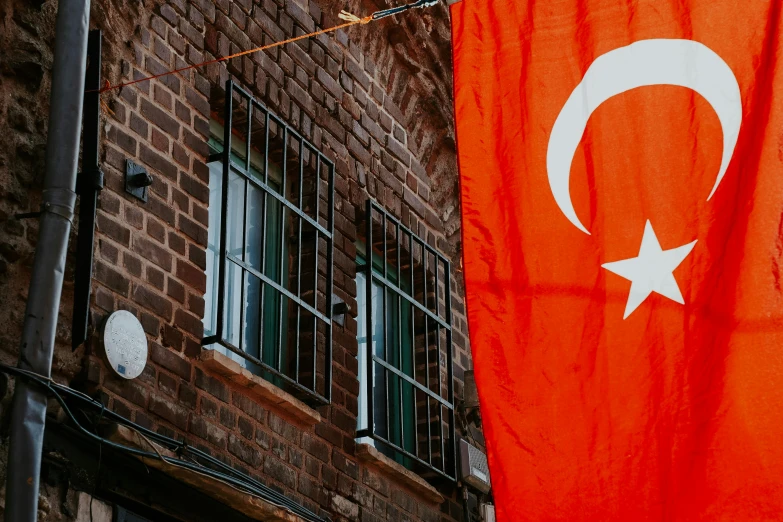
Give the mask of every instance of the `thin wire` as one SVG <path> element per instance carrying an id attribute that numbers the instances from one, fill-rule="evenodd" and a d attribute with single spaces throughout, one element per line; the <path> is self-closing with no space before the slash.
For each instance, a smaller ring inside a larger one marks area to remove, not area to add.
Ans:
<path id="1" fill-rule="evenodd" d="M 363 18 L 359 18 L 349 14 L 352 18 L 348 22 L 329 28 L 302 35 L 281 41 L 232 54 L 227 56 L 221 57 L 154 75 L 114 85 L 107 85 L 103 88 L 90 90 L 85 92 L 92 93 L 97 92 L 101 94 L 108 91 L 113 90 L 143 82 L 174 74 L 179 74 L 185 71 L 198 68 L 254 53 L 301 40 L 327 33 L 359 24 L 366 24 L 373 21 L 373 16 L 368 16 Z"/>
<path id="2" fill-rule="evenodd" d="M 179 68 L 173 70 L 127 82 L 111 85 L 107 82 L 104 88 L 85 91 L 89 93 L 102 93 L 143 82 L 174 74 L 179 74 L 185 71 L 194 69 L 244 56 L 290 43 L 332 32 L 359 24 L 367 24 L 415 8 L 424 8 L 436 5 L 441 0 L 418 0 L 411 3 L 375 12 L 371 15 L 362 18 L 343 10 L 338 14 L 338 18 L 346 21 L 346 23 L 291 38 L 277 42 L 195 64 Z"/>
<path id="3" fill-rule="evenodd" d="M 14 374 L 34 382 L 47 389 L 60 405 L 77 429 L 90 438 L 115 449 L 141 457 L 161 460 L 165 463 L 205 475 L 245 492 L 259 497 L 270 504 L 293 513 L 312 522 L 323 522 L 324 520 L 292 500 L 235 470 L 229 466 L 199 451 L 190 450 L 195 454 L 227 470 L 241 478 L 236 478 L 206 467 L 198 467 L 185 461 L 168 458 L 162 455 L 117 443 L 89 431 L 79 422 L 58 390 L 80 399 L 97 408 L 123 425 L 132 429 L 142 431 L 170 446 L 182 447 L 182 443 L 146 429 L 105 408 L 103 404 L 76 390 L 57 383 L 50 378 L 16 367 L 0 364 L 0 371 Z"/>

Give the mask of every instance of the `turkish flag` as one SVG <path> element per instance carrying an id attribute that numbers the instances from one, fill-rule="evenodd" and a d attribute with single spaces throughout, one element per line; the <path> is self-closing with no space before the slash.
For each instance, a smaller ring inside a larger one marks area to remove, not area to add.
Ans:
<path id="1" fill-rule="evenodd" d="M 782 2 L 778 0 L 462 0 L 452 6 L 456 117 L 462 200 L 464 260 L 469 326 L 498 521 L 583 520 L 620 521 L 783 520 L 783 73 Z"/>

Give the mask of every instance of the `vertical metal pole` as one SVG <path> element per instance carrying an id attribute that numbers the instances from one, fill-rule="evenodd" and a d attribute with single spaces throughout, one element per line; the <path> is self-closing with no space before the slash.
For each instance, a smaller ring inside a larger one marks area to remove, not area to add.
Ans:
<path id="1" fill-rule="evenodd" d="M 60 0 L 56 23 L 54 61 L 46 159 L 46 172 L 42 195 L 42 211 L 21 342 L 18 367 L 50 378 L 57 321 L 63 282 L 68 241 L 76 199 L 75 188 L 84 95 L 90 0 Z M 5 522 L 35 522 L 37 518 L 39 484 L 47 401 L 46 394 L 34 384 L 18 379 L 13 401 L 7 482 Z"/>
<path id="2" fill-rule="evenodd" d="M 382 273 L 383 277 L 382 292 L 383 356 L 384 363 L 390 363 L 388 343 L 389 321 L 387 298 L 388 294 L 387 246 L 386 235 L 386 228 L 387 224 L 385 211 L 379 209 L 381 220 L 381 232 L 383 263 Z M 389 399 L 390 380 L 396 376 L 385 367 L 381 366 L 379 370 L 384 376 L 385 403 L 386 423 L 386 440 L 392 442 L 391 409 L 392 405 Z M 370 256 L 370 265 L 372 265 L 372 256 Z"/>
<path id="3" fill-rule="evenodd" d="M 268 173 L 269 163 L 268 159 L 269 151 L 269 133 L 270 115 L 268 110 L 264 108 L 264 161 L 263 172 L 264 180 L 262 213 L 263 217 L 261 235 L 261 266 L 260 270 L 263 275 L 268 276 L 266 268 L 266 234 L 270 213 L 268 207 L 268 196 L 269 184 Z M 265 359 L 265 351 L 267 348 L 264 344 L 266 314 L 265 311 L 265 295 L 267 284 L 262 281 L 260 287 L 260 311 L 259 315 L 260 319 L 259 338 L 259 359 L 265 363 L 270 359 Z"/>
<path id="4" fill-rule="evenodd" d="M 302 238 L 302 225 L 303 217 L 297 215 L 298 231 L 297 262 L 296 294 L 299 301 L 296 307 L 297 318 L 296 323 L 295 370 L 295 381 L 300 384 L 300 336 L 301 314 L 301 284 Z M 304 141 L 300 139 L 299 144 L 299 183 L 298 188 L 299 192 L 298 203 L 298 208 L 301 214 L 304 212 L 303 207 L 303 186 L 304 164 Z"/>
<path id="5" fill-rule="evenodd" d="M 448 348 L 447 381 L 448 399 L 452 407 L 449 411 L 449 434 L 451 441 L 451 455 L 453 475 L 456 476 L 456 453 L 454 399 L 454 391 L 453 378 L 454 374 L 453 367 L 453 341 L 452 337 L 453 319 L 451 299 L 451 273 L 450 262 L 444 259 L 445 270 L 444 281 L 445 284 L 447 319 L 449 327 L 446 331 L 447 339 L 446 341 Z M 444 456 L 444 471 L 445 469 L 445 454 Z"/>
<path id="6" fill-rule="evenodd" d="M 313 303 L 313 307 L 317 312 L 318 308 L 317 294 L 318 292 L 318 272 L 319 240 L 319 233 L 318 228 L 315 228 L 314 247 L 314 254 Z M 313 324 L 313 366 L 312 389 L 317 391 L 317 349 L 318 317 L 314 315 Z M 319 153 L 316 169 L 315 192 L 315 219 L 316 223 L 320 223 L 320 181 L 321 165 L 323 161 Z"/>
<path id="7" fill-rule="evenodd" d="M 285 251 L 286 239 L 286 214 L 287 206 L 281 202 L 280 204 L 281 208 L 280 213 L 281 220 L 280 225 L 280 233 L 279 280 L 280 287 L 285 289 L 286 285 L 285 278 L 288 271 L 283 268 L 286 266 Z M 288 299 L 282 292 L 278 292 L 279 297 L 278 316 L 278 345 L 276 370 L 287 375 L 283 370 L 283 361 L 282 357 L 284 345 L 283 344 L 283 314 L 284 304 L 287 309 Z M 283 126 L 283 143 L 282 174 L 281 193 L 283 201 L 287 201 L 287 161 L 288 131 L 287 127 Z"/>
<path id="8" fill-rule="evenodd" d="M 239 256 L 242 261 L 249 265 L 248 256 L 249 258 L 247 237 L 248 233 L 248 219 L 250 203 L 250 182 L 249 180 L 251 165 L 250 157 L 251 153 L 251 146 L 250 146 L 252 127 L 253 109 L 253 103 L 249 98 L 243 97 L 247 107 L 246 117 L 245 152 L 246 153 L 244 174 L 243 178 L 243 196 L 244 206 L 242 214 L 242 251 Z M 246 306 L 247 297 L 246 295 L 249 291 L 251 274 L 243 268 L 240 271 L 241 275 L 240 306 L 240 318 L 239 347 L 243 352 L 248 353 L 246 335 L 248 324 Z M 240 268 L 235 266 L 235 270 Z"/>
<path id="9" fill-rule="evenodd" d="M 374 392 L 375 388 L 374 371 L 373 322 L 372 289 L 372 260 L 373 250 L 372 227 L 372 201 L 368 199 L 366 205 L 366 230 L 365 234 L 366 238 L 366 291 L 366 333 L 367 341 L 366 345 L 367 377 L 367 425 L 366 427 L 373 438 L 375 437 L 374 410 Z"/>
<path id="10" fill-rule="evenodd" d="M 233 108 L 233 80 L 227 80 L 225 89 L 226 97 L 224 111 L 223 167 L 222 178 L 221 206 L 220 241 L 219 249 L 220 253 L 218 277 L 218 295 L 217 300 L 218 304 L 215 333 L 219 341 L 228 338 L 225 327 L 225 309 L 227 298 L 225 294 L 226 288 L 226 280 L 228 276 L 226 272 L 226 260 L 228 252 L 227 241 L 228 201 L 230 163 Z"/>
<path id="11" fill-rule="evenodd" d="M 327 223 L 329 234 L 327 252 L 327 294 L 326 298 L 327 308 L 327 316 L 330 320 L 326 325 L 326 332 L 327 336 L 326 340 L 325 369 L 325 398 L 331 403 L 332 386 L 333 328 L 333 316 L 331 302 L 334 283 L 334 222 L 335 176 L 335 168 L 334 164 L 330 164 L 327 175 L 329 184 L 327 218 Z"/>
<path id="12" fill-rule="evenodd" d="M 94 251 L 95 227 L 98 194 L 104 186 L 103 174 L 99 167 L 100 115 L 100 92 L 102 34 L 100 30 L 94 30 L 89 33 L 87 49 L 89 60 L 86 76 L 85 88 L 90 92 L 85 92 L 84 97 L 82 170 L 77 181 L 80 206 L 76 256 L 73 307 L 72 332 L 72 346 L 74 350 L 86 341 L 88 324 Z"/>

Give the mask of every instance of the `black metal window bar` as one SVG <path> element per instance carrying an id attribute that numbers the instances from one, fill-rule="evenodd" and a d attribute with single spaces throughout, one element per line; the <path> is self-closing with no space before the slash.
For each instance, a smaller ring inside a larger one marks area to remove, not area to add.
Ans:
<path id="1" fill-rule="evenodd" d="M 233 81 L 227 81 L 224 97 L 213 101 L 213 105 L 223 103 L 223 118 L 218 107 L 212 118 L 221 118 L 223 135 L 211 140 L 210 169 L 217 169 L 217 187 L 210 186 L 210 191 L 217 190 L 218 209 L 210 208 L 210 212 L 220 211 L 219 233 L 211 228 L 208 265 L 208 294 L 203 345 L 223 351 L 248 369 L 313 404 L 328 404 L 331 399 L 332 324 L 330 303 L 333 285 L 333 238 L 334 164 L 303 137 Z"/>
<path id="2" fill-rule="evenodd" d="M 367 374 L 366 411 L 360 406 L 361 413 L 367 413 L 357 432 L 357 438 L 370 437 L 379 449 L 402 464 L 426 477 L 456 480 L 456 463 L 450 263 L 442 254 L 394 218 L 375 202 L 369 199 L 366 205 L 364 254 L 359 262 L 360 282 L 366 285 L 363 300 L 365 305 L 360 321 L 366 322 L 365 337 L 360 339 L 360 349 L 366 349 L 363 355 Z"/>

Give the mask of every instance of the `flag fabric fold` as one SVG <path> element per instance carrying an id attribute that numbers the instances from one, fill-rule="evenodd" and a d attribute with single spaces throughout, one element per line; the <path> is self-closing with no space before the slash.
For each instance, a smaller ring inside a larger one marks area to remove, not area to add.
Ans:
<path id="1" fill-rule="evenodd" d="M 783 3 L 778 0 L 509 0 L 501 2 L 463 0 L 451 6 L 458 152 L 462 198 L 464 265 L 471 344 L 499 521 L 602 520 L 608 521 L 783 520 L 783 36 Z"/>

